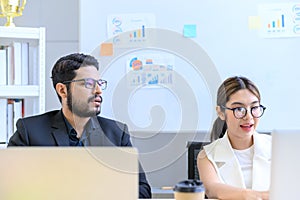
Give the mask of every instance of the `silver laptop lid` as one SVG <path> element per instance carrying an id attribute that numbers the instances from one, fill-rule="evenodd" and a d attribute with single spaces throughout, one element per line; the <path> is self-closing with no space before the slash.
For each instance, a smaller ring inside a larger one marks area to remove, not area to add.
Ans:
<path id="1" fill-rule="evenodd" d="M 270 198 L 271 200 L 294 199 L 299 199 L 299 191 L 300 169 L 300 161 L 299 157 L 300 151 L 300 130 L 276 130 L 272 132 L 272 148 L 271 175 Z"/>
<path id="2" fill-rule="evenodd" d="M 17 148 L 0 149 L 0 156 L 1 161 L 0 170 L 0 199 L 10 200 L 11 199 L 28 199 L 32 200 L 51 199 L 70 199 L 74 200 L 91 199 L 113 199 L 132 200 L 138 198 L 138 155 L 136 149 L 128 147 L 121 148 L 119 147 L 91 147 L 87 148 L 69 147 L 19 147 Z"/>

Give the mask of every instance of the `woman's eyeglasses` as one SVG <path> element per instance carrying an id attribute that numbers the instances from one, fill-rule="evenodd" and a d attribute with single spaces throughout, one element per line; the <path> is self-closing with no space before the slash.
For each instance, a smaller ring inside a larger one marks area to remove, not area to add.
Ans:
<path id="1" fill-rule="evenodd" d="M 222 105 L 221 107 L 224 109 L 232 110 L 235 117 L 235 118 L 240 119 L 244 118 L 247 114 L 248 110 L 244 107 L 229 108 L 225 106 Z M 264 110 L 267 108 L 262 105 L 258 105 L 260 106 L 255 106 L 250 108 L 251 115 L 255 118 L 259 118 L 260 117 L 264 114 Z"/>

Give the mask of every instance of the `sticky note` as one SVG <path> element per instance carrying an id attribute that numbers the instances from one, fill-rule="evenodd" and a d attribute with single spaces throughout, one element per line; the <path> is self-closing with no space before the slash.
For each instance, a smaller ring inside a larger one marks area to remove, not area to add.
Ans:
<path id="1" fill-rule="evenodd" d="M 113 44 L 111 43 L 102 43 L 100 47 L 100 56 L 112 56 L 113 54 Z"/>
<path id="2" fill-rule="evenodd" d="M 248 19 L 248 24 L 249 30 L 259 30 L 261 27 L 261 21 L 260 16 L 249 16 Z"/>
<path id="3" fill-rule="evenodd" d="M 184 28 L 183 33 L 184 37 L 191 38 L 196 37 L 197 33 L 197 26 L 193 24 L 188 24 L 190 25 L 184 25 Z"/>

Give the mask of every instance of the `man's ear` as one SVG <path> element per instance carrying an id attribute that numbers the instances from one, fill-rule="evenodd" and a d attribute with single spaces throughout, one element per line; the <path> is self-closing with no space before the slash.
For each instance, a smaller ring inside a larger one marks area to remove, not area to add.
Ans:
<path id="1" fill-rule="evenodd" d="M 220 106 L 216 106 L 216 109 L 218 116 L 221 120 L 225 120 L 225 113 L 223 112 L 222 111 Z"/>
<path id="2" fill-rule="evenodd" d="M 55 88 L 57 93 L 58 93 L 59 96 L 63 99 L 67 98 L 67 89 L 66 85 L 61 83 L 57 83 Z"/>

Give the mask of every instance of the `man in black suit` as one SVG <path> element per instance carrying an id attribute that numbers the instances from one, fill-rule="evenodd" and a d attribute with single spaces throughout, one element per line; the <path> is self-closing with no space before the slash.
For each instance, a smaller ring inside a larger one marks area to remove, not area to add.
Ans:
<path id="1" fill-rule="evenodd" d="M 62 106 L 62 109 L 35 116 L 19 119 L 17 123 L 17 130 L 10 139 L 8 146 L 132 146 L 127 125 L 116 121 L 98 116 L 100 114 L 102 101 L 102 90 L 106 89 L 107 81 L 100 79 L 99 65 L 96 59 L 89 55 L 74 53 L 60 58 L 55 64 L 52 70 L 52 77 L 53 85 L 55 89 Z M 146 176 L 141 166 L 140 168 L 139 181 L 139 198 L 151 198 L 151 188 L 147 181 Z"/>

